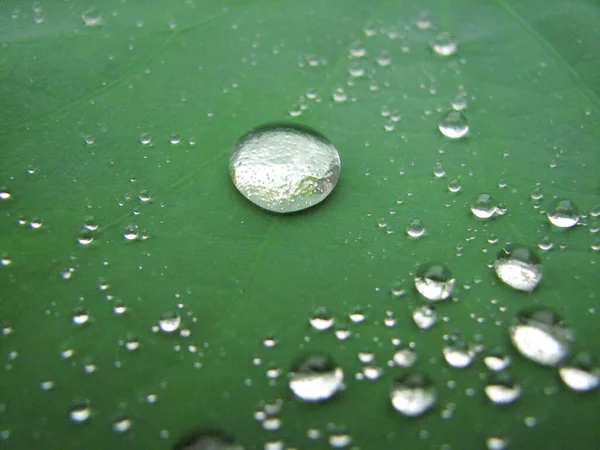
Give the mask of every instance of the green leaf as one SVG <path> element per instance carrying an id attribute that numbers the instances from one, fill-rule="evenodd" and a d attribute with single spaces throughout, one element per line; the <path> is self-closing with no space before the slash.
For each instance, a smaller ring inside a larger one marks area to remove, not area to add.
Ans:
<path id="1" fill-rule="evenodd" d="M 288 448 L 324 447 L 333 430 L 346 429 L 355 448 L 484 448 L 487 437 L 502 436 L 515 448 L 568 448 L 577 441 L 582 449 L 598 440 L 596 413 L 599 393 L 576 394 L 561 383 L 556 371 L 525 360 L 509 345 L 508 328 L 515 313 L 528 305 L 545 305 L 557 311 L 575 331 L 574 351 L 586 350 L 599 357 L 596 307 L 598 296 L 598 236 L 600 108 L 600 7 L 593 1 L 312 1 L 105 1 L 97 5 L 76 1 L 26 3 L 10 0 L 0 4 L 0 133 L 0 184 L 11 197 L 0 201 L 0 314 L 3 369 L 0 373 L 0 436 L 10 448 L 167 448 L 197 426 L 224 429 L 250 450 L 281 439 Z M 237 192 L 228 177 L 228 157 L 237 138 L 254 126 L 285 119 L 315 127 L 338 147 L 342 162 L 341 181 L 326 202 L 298 214 L 278 215 L 259 210 Z M 482 354 L 467 370 L 449 368 L 441 354 L 449 336 L 458 332 L 465 340 L 512 356 L 511 372 L 524 391 L 513 406 L 492 405 L 484 395 Z M 388 394 L 393 380 L 405 370 L 387 365 L 394 352 L 393 338 L 416 345 L 418 360 L 414 368 L 430 375 L 438 391 L 437 406 L 422 418 L 408 419 L 393 411 Z M 346 387 L 332 402 L 310 406 L 295 399 L 287 386 L 287 370 L 301 350 L 329 352 L 345 371 Z M 555 247 L 541 251 L 545 280 L 531 295 L 515 291 L 497 280 L 490 266 L 503 243 L 518 242 L 534 247 L 546 235 Z M 432 260 L 448 264 L 457 280 L 453 301 L 438 306 L 441 321 L 429 331 L 420 331 L 411 320 L 411 310 L 422 303 L 412 281 L 416 266 Z M 464 91 L 470 130 L 465 138 L 450 141 L 437 130 L 437 120 Z M 583 213 L 578 227 L 558 232 L 550 226 L 545 214 L 555 196 L 572 200 Z M 509 209 L 505 216 L 480 221 L 469 212 L 470 199 L 486 191 Z M 318 306 L 330 309 L 339 327 L 350 327 L 352 337 L 340 342 L 332 331 L 313 331 L 307 321 Z M 253 416 L 261 404 L 282 399 L 281 429 L 267 432 Z M 362 366 L 356 354 L 369 349 L 385 374 L 376 381 L 356 380 Z M 430 42 L 447 31 L 459 44 L 455 55 L 435 55 Z M 162 314 L 178 311 L 184 334 L 153 331 Z M 73 423 L 68 413 L 79 399 L 90 401 L 92 416 L 86 424 Z M 411 218 L 420 218 L 428 230 L 422 239 L 409 239 L 404 228 Z M 88 246 L 76 242 L 86 222 L 98 225 Z M 124 415 L 133 421 L 128 433 L 112 431 L 113 422 Z M 90 313 L 90 322 L 79 327 L 72 322 L 79 307 Z M 347 315 L 356 307 L 366 312 L 365 323 L 353 324 Z M 139 239 L 124 239 L 125 226 L 138 228 Z M 313 442 L 306 435 L 310 428 L 320 429 L 323 437 Z M 390 292 L 392 282 L 408 292 L 397 299 Z M 454 194 L 446 186 L 458 178 L 462 189 Z M 281 376 L 271 381 L 265 372 L 278 367 Z M 269 335 L 278 341 L 273 349 L 262 344 Z M 536 202 L 529 197 L 536 187 L 544 196 Z M 55 384 L 48 392 L 39 387 L 45 380 Z M 140 343 L 135 352 L 125 348 L 128 341 Z M 383 324 L 393 315 L 396 326 Z"/>

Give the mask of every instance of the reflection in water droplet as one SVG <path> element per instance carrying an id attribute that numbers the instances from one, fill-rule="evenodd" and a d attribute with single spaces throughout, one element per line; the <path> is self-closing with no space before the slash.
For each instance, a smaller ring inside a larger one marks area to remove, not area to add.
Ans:
<path id="1" fill-rule="evenodd" d="M 11 198 L 11 193 L 8 187 L 4 186 L 0 186 L 0 200 L 6 200 L 10 198 Z"/>
<path id="2" fill-rule="evenodd" d="M 299 398 L 306 401 L 316 402 L 323 401 L 330 399 L 341 389 L 343 381 L 343 372 L 331 356 L 323 353 L 312 353 L 299 357 L 293 364 L 290 370 L 289 377 L 289 386 L 293 393 Z"/>
<path id="3" fill-rule="evenodd" d="M 149 191 L 148 189 L 144 189 L 139 193 L 138 197 L 140 200 L 141 201 L 145 203 L 151 200 L 151 196 Z"/>
<path id="4" fill-rule="evenodd" d="M 413 310 L 412 315 L 413 320 L 418 327 L 423 330 L 428 329 L 435 325 L 437 322 L 437 314 L 434 308 L 430 305 L 422 305 L 417 307 Z"/>
<path id="5" fill-rule="evenodd" d="M 422 265 L 417 269 L 414 281 L 417 289 L 421 295 L 430 300 L 435 301 L 448 299 L 452 292 L 455 282 L 450 270 L 446 265 L 434 263 L 430 263 Z"/>
<path id="6" fill-rule="evenodd" d="M 89 321 L 90 317 L 88 310 L 82 307 L 78 307 L 74 310 L 73 314 L 72 321 L 75 325 L 81 325 L 85 324 Z"/>
<path id="7" fill-rule="evenodd" d="M 455 193 L 460 191 L 462 187 L 460 179 L 456 178 L 449 180 L 448 185 L 448 190 L 451 192 Z"/>
<path id="8" fill-rule="evenodd" d="M 520 386 L 514 382 L 511 376 L 505 373 L 501 373 L 491 378 L 486 384 L 485 389 L 485 393 L 489 400 L 496 404 L 509 404 L 515 402 L 520 396 L 522 391 Z"/>
<path id="9" fill-rule="evenodd" d="M 340 160 L 337 150 L 323 135 L 309 128 L 292 124 L 272 124 L 253 129 L 240 138 L 236 144 L 234 152 L 230 159 L 230 173 L 235 186 L 250 201 L 267 210 L 283 213 L 298 211 L 318 204 L 330 194 L 338 181 L 340 170 Z"/>
<path id="10" fill-rule="evenodd" d="M 119 416 L 113 421 L 112 426 L 113 430 L 116 432 L 120 433 L 124 433 L 128 432 L 131 428 L 133 423 L 131 419 L 129 417 L 125 416 Z"/>
<path id="11" fill-rule="evenodd" d="M 234 438 L 221 430 L 211 429 L 199 429 L 183 437 L 175 443 L 173 450 L 244 450 L 244 447 L 236 443 Z"/>
<path id="12" fill-rule="evenodd" d="M 151 143 L 152 139 L 149 133 L 145 132 L 144 132 L 140 134 L 140 141 L 143 145 L 147 145 Z"/>
<path id="13" fill-rule="evenodd" d="M 36 229 L 42 228 L 43 222 L 39 217 L 35 217 L 31 219 L 29 224 L 31 228 Z"/>
<path id="14" fill-rule="evenodd" d="M 555 366 L 568 356 L 572 338 L 571 331 L 565 327 L 563 320 L 551 309 L 541 306 L 536 306 L 518 311 L 510 328 L 510 338 L 516 349 L 525 357 L 537 363 L 548 366 Z"/>
<path id="15" fill-rule="evenodd" d="M 576 391 L 585 392 L 598 388 L 600 384 L 600 368 L 596 363 L 592 355 L 587 352 L 580 352 L 575 355 L 571 359 L 560 366 L 558 371 L 561 379 L 568 387 Z"/>
<path id="16" fill-rule="evenodd" d="M 334 319 L 328 309 L 324 307 L 318 307 L 315 311 L 311 316 L 309 320 L 310 325 L 315 329 L 320 331 L 324 331 L 332 327 L 334 323 Z"/>
<path id="17" fill-rule="evenodd" d="M 547 213 L 548 220 L 554 225 L 561 228 L 569 228 L 575 226 L 579 221 L 579 213 L 578 209 L 574 203 L 567 199 L 557 199 L 548 210 Z"/>
<path id="18" fill-rule="evenodd" d="M 422 220 L 418 218 L 414 218 L 409 220 L 406 226 L 406 231 L 409 236 L 413 238 L 418 238 L 424 235 L 426 230 L 424 224 Z"/>
<path id="19" fill-rule="evenodd" d="M 492 217 L 496 213 L 497 205 L 495 201 L 489 193 L 482 193 L 472 199 L 470 205 L 471 210 L 473 214 L 477 217 L 485 219 Z"/>
<path id="20" fill-rule="evenodd" d="M 98 26 L 102 24 L 102 17 L 97 7 L 93 7 L 88 9 L 83 13 L 81 17 L 86 27 L 87 26 Z"/>
<path id="21" fill-rule="evenodd" d="M 469 130 L 469 127 L 467 119 L 463 112 L 452 110 L 448 110 L 438 121 L 438 127 L 441 133 L 445 136 L 452 139 L 457 139 L 461 138 L 467 134 Z"/>
<path id="22" fill-rule="evenodd" d="M 393 361 L 397 366 L 404 367 L 412 367 L 416 361 L 417 357 L 416 353 L 408 347 L 398 349 L 393 356 Z"/>
<path id="23" fill-rule="evenodd" d="M 532 291 L 538 286 L 542 279 L 542 267 L 541 260 L 534 250 L 518 244 L 511 244 L 502 248 L 499 252 L 494 263 L 494 269 L 496 274 L 501 281 L 517 290 L 528 292 Z"/>
<path id="24" fill-rule="evenodd" d="M 457 42 L 453 38 L 448 32 L 439 32 L 436 37 L 431 43 L 431 47 L 436 54 L 443 56 L 449 56 L 455 53 L 457 49 Z"/>
<path id="25" fill-rule="evenodd" d="M 436 400 L 436 394 L 432 382 L 429 377 L 422 373 L 416 372 L 399 376 L 393 384 L 390 395 L 392 404 L 395 410 L 407 416 L 415 417 L 423 414 L 433 406 Z"/>
<path id="26" fill-rule="evenodd" d="M 469 344 L 465 342 L 460 341 L 451 345 L 444 347 L 443 352 L 444 358 L 448 364 L 452 367 L 461 369 L 469 366 L 474 361 L 475 353 Z"/>
<path id="27" fill-rule="evenodd" d="M 171 333 L 176 331 L 180 327 L 181 323 L 181 317 L 175 312 L 171 311 L 163 314 L 159 320 L 158 324 L 161 330 L 166 333 Z"/>
<path id="28" fill-rule="evenodd" d="M 502 371 L 509 367 L 512 361 L 510 356 L 496 353 L 485 355 L 484 360 L 485 365 L 491 370 L 496 371 Z"/>
<path id="29" fill-rule="evenodd" d="M 88 245 L 93 242 L 94 238 L 92 231 L 86 228 L 83 228 L 79 233 L 77 237 L 77 242 L 81 245 Z"/>

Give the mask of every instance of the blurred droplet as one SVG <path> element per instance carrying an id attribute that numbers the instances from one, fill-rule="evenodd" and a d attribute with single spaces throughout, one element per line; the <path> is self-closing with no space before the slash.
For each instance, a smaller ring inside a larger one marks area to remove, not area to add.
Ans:
<path id="1" fill-rule="evenodd" d="M 419 372 L 413 372 L 398 377 L 393 384 L 390 395 L 392 404 L 395 410 L 406 416 L 415 417 L 423 414 L 431 408 L 435 404 L 436 398 L 435 390 L 432 382 L 430 378 L 424 374 Z"/>
<path id="2" fill-rule="evenodd" d="M 542 268 L 541 259 L 533 249 L 517 244 L 511 244 L 502 248 L 498 254 L 494 263 L 494 269 L 496 274 L 501 281 L 517 290 L 528 292 L 532 291 L 538 286 L 542 279 Z"/>
<path id="3" fill-rule="evenodd" d="M 469 132 L 469 125 L 466 117 L 461 111 L 449 110 L 441 116 L 438 122 L 438 127 L 441 133 L 445 136 L 452 139 L 458 139 L 463 137 Z"/>
<path id="4" fill-rule="evenodd" d="M 289 387 L 296 396 L 305 401 L 318 402 L 327 400 L 331 398 L 341 389 L 343 381 L 343 372 L 330 355 L 322 353 L 309 353 L 298 358 L 292 365 L 289 375 Z"/>
<path id="5" fill-rule="evenodd" d="M 447 32 L 441 32 L 436 35 L 435 40 L 432 40 L 431 45 L 432 48 L 435 53 L 442 56 L 448 56 L 452 55 L 456 52 L 457 48 L 457 43 L 455 39 Z"/>

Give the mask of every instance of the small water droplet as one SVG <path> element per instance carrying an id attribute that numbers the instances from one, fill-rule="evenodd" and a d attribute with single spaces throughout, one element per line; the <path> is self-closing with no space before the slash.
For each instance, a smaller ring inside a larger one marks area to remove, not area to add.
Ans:
<path id="1" fill-rule="evenodd" d="M 509 367 L 512 361 L 510 356 L 502 354 L 496 353 L 492 353 L 485 356 L 483 360 L 485 364 L 489 369 L 497 372 L 502 371 Z"/>
<path id="2" fill-rule="evenodd" d="M 139 236 L 139 228 L 138 226 L 134 224 L 129 224 L 131 225 L 126 226 L 124 230 L 123 236 L 127 241 L 131 241 L 137 239 Z"/>
<path id="3" fill-rule="evenodd" d="M 435 53 L 442 56 L 448 56 L 452 55 L 456 52 L 457 48 L 457 43 L 455 39 L 447 32 L 441 32 L 436 35 L 435 40 L 432 40 L 431 45 L 432 48 Z"/>
<path id="4" fill-rule="evenodd" d="M 506 373 L 500 373 L 490 378 L 487 382 L 484 391 L 489 400 L 496 404 L 502 405 L 514 403 L 520 396 L 522 391 L 521 386 L 514 382 L 511 376 Z"/>
<path id="5" fill-rule="evenodd" d="M 561 379 L 568 387 L 576 391 L 583 392 L 587 392 L 596 389 L 600 384 L 600 366 L 597 365 L 591 353 L 587 352 L 579 352 L 560 366 L 558 371 Z"/>
<path id="6" fill-rule="evenodd" d="M 412 349 L 408 347 L 402 347 L 395 352 L 393 356 L 393 362 L 398 366 L 407 368 L 413 366 L 416 361 L 417 357 L 416 353 Z"/>
<path id="7" fill-rule="evenodd" d="M 82 307 L 78 307 L 74 310 L 72 320 L 75 325 L 82 325 L 88 323 L 89 319 L 90 319 L 90 315 L 88 310 Z"/>
<path id="8" fill-rule="evenodd" d="M 181 317 L 175 312 L 171 311 L 163 314 L 159 320 L 158 323 L 160 330 L 166 333 L 172 333 L 178 330 L 181 324 Z"/>
<path id="9" fill-rule="evenodd" d="M 438 127 L 441 133 L 445 136 L 452 139 L 458 139 L 464 137 L 468 133 L 469 129 L 468 121 L 463 112 L 452 110 L 448 110 L 438 121 Z"/>
<path id="10" fill-rule="evenodd" d="M 425 374 L 418 372 L 413 372 L 398 377 L 393 384 L 390 395 L 392 404 L 395 410 L 406 416 L 414 417 L 422 415 L 432 407 L 436 401 L 436 393 L 431 379 Z"/>
<path id="11" fill-rule="evenodd" d="M 309 320 L 310 325 L 315 329 L 320 331 L 324 331 L 331 328 L 334 323 L 334 319 L 328 309 L 324 307 L 318 307 L 315 311 L 311 316 Z"/>
<path id="12" fill-rule="evenodd" d="M 10 189 L 6 186 L 0 186 L 0 200 L 6 200 L 11 198 L 11 194 Z"/>
<path id="13" fill-rule="evenodd" d="M 90 27 L 102 25 L 102 17 L 97 7 L 92 7 L 83 12 L 81 17 L 85 25 Z"/>
<path id="14" fill-rule="evenodd" d="M 175 132 L 169 132 L 168 137 L 170 143 L 173 144 L 179 144 L 181 140 L 181 138 L 179 134 Z"/>
<path id="15" fill-rule="evenodd" d="M 331 398 L 342 388 L 343 380 L 343 372 L 331 356 L 323 353 L 309 353 L 298 358 L 292 365 L 289 375 L 289 387 L 296 396 L 305 401 L 317 402 L 327 400 Z"/>
<path id="16" fill-rule="evenodd" d="M 517 244 L 511 244 L 502 248 L 499 252 L 494 263 L 494 269 L 496 274 L 501 281 L 517 290 L 528 292 L 532 291 L 538 286 L 542 279 L 542 268 L 541 259 L 533 249 Z"/>
<path id="17" fill-rule="evenodd" d="M 444 358 L 451 367 L 462 369 L 470 366 L 473 361 L 475 356 L 475 352 L 469 344 L 460 340 L 443 348 L 443 352 Z"/>
<path id="18" fill-rule="evenodd" d="M 133 423 L 132 419 L 127 416 L 120 415 L 113 420 L 112 427 L 113 431 L 120 433 L 125 433 L 129 431 L 132 427 Z"/>
<path id="19" fill-rule="evenodd" d="M 496 436 L 493 436 L 486 439 L 486 444 L 487 450 L 504 450 L 508 448 L 508 441 L 504 438 Z"/>
<path id="20" fill-rule="evenodd" d="M 448 190 L 453 193 L 459 192 L 462 188 L 460 179 L 458 178 L 454 178 L 448 181 Z"/>
<path id="21" fill-rule="evenodd" d="M 283 213 L 294 212 L 316 205 L 325 199 L 333 190 L 338 180 L 340 171 L 340 159 L 336 148 L 322 135 L 316 131 L 299 125 L 287 124 L 270 124 L 251 130 L 239 139 L 235 146 L 235 150 L 230 159 L 230 173 L 233 181 L 238 190 L 253 203 L 267 210 Z"/>
<path id="22" fill-rule="evenodd" d="M 144 189 L 139 193 L 138 197 L 140 200 L 141 201 L 145 203 L 151 200 L 151 196 L 149 191 L 148 189 Z"/>
<path id="23" fill-rule="evenodd" d="M 418 218 L 413 218 L 408 221 L 406 227 L 406 231 L 408 235 L 412 238 L 417 238 L 422 237 L 425 233 L 426 229 L 424 224 L 422 220 Z"/>
<path id="24" fill-rule="evenodd" d="M 472 198 L 470 205 L 471 212 L 477 217 L 484 219 L 490 218 L 495 214 L 497 210 L 497 206 L 496 202 L 493 198 L 489 193 L 482 193 Z"/>
<path id="25" fill-rule="evenodd" d="M 428 329 L 432 327 L 436 324 L 438 319 L 437 314 L 434 308 L 430 305 L 420 305 L 413 310 L 412 315 L 413 320 L 420 329 L 424 330 Z"/>
<path id="26" fill-rule="evenodd" d="M 77 242 L 81 245 L 88 245 L 92 243 L 94 239 L 93 232 L 86 228 L 81 229 L 77 237 Z"/>
<path id="27" fill-rule="evenodd" d="M 30 221 L 29 223 L 30 227 L 34 229 L 38 229 L 42 227 L 43 223 L 43 221 L 38 217 L 33 217 Z"/>
<path id="28" fill-rule="evenodd" d="M 89 400 L 79 400 L 75 401 L 69 413 L 69 416 L 72 422 L 77 423 L 82 423 L 86 422 L 90 419 L 92 412 Z"/>

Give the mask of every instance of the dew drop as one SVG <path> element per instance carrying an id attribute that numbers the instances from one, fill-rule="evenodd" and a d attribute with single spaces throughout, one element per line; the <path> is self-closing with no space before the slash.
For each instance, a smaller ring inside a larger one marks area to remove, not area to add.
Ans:
<path id="1" fill-rule="evenodd" d="M 451 35 L 447 32 L 441 32 L 436 35 L 435 40 L 432 40 L 431 45 L 432 48 L 435 53 L 442 56 L 448 56 L 452 55 L 456 52 L 457 48 L 457 43 Z"/>
<path id="2" fill-rule="evenodd" d="M 77 400 L 73 405 L 69 413 L 69 416 L 72 422 L 77 423 L 82 423 L 86 422 L 90 419 L 92 411 L 89 400 Z"/>
<path id="3" fill-rule="evenodd" d="M 317 402 L 324 401 L 330 399 L 342 388 L 343 380 L 343 372 L 330 355 L 322 353 L 309 353 L 298 358 L 292 365 L 289 375 L 289 387 L 296 396 L 304 401 Z"/>
<path id="4" fill-rule="evenodd" d="M 0 200 L 6 200 L 11 198 L 11 193 L 9 188 L 5 186 L 0 186 Z"/>
<path id="5" fill-rule="evenodd" d="M 396 411 L 406 416 L 414 417 L 422 415 L 434 405 L 436 400 L 436 393 L 432 382 L 428 376 L 419 372 L 413 372 L 398 377 L 393 384 L 390 395 L 392 405 Z"/>
<path id="6" fill-rule="evenodd" d="M 436 324 L 438 319 L 437 314 L 434 308 L 430 305 L 422 305 L 415 308 L 412 312 L 412 316 L 413 320 L 418 327 L 423 330 L 428 329 L 432 327 Z"/>
<path id="7" fill-rule="evenodd" d="M 118 416 L 114 421 L 113 419 L 112 427 L 113 431 L 117 432 L 118 433 L 124 433 L 128 432 L 131 428 L 133 424 L 133 422 L 130 417 L 124 416 Z"/>
<path id="8" fill-rule="evenodd" d="M 409 236 L 413 238 L 417 238 L 422 237 L 425 233 L 426 229 L 424 224 L 422 220 L 418 218 L 414 218 L 409 220 L 406 226 L 406 231 Z"/>
<path id="9" fill-rule="evenodd" d="M 451 345 L 444 347 L 443 352 L 444 358 L 451 367 L 462 369 L 470 366 L 473 361 L 475 356 L 475 352 L 467 342 L 459 341 Z"/>
<path id="10" fill-rule="evenodd" d="M 438 121 L 438 127 L 441 133 L 445 136 L 452 139 L 459 139 L 466 135 L 469 130 L 469 127 L 467 119 L 463 112 L 452 110 L 448 110 Z"/>
<path id="11" fill-rule="evenodd" d="M 338 151 L 323 135 L 307 127 L 291 124 L 270 124 L 253 129 L 240 138 L 236 144 L 229 166 L 232 179 L 237 189 L 252 202 L 267 210 L 283 213 L 298 211 L 318 204 L 330 194 L 338 181 L 340 170 L 340 161 Z"/>
<path id="12" fill-rule="evenodd" d="M 579 221 L 579 213 L 578 209 L 574 203 L 567 199 L 556 199 L 547 212 L 547 218 L 554 226 L 562 228 L 569 228 L 575 226 Z"/>
<path id="13" fill-rule="evenodd" d="M 125 240 L 129 241 L 136 240 L 139 236 L 139 228 L 138 226 L 134 224 L 129 224 L 131 225 L 126 226 L 123 233 Z"/>
<path id="14" fill-rule="evenodd" d="M 150 134 L 146 132 L 142 132 L 139 139 L 140 141 L 143 145 L 147 145 L 151 143 L 152 139 L 152 138 Z"/>
<path id="15" fill-rule="evenodd" d="M 504 438 L 496 436 L 493 436 L 486 439 L 486 446 L 487 450 L 504 450 L 508 448 L 508 441 Z"/>
<path id="16" fill-rule="evenodd" d="M 244 450 L 244 447 L 236 443 L 234 438 L 228 434 L 220 430 L 214 429 L 198 429 L 184 436 L 175 443 L 173 450 Z"/>
<path id="17" fill-rule="evenodd" d="M 568 356 L 570 350 L 571 332 L 565 325 L 561 317 L 551 309 L 541 306 L 535 306 L 521 310 L 517 313 L 510 328 L 510 339 L 515 348 L 525 357 L 539 364 L 547 366 L 556 366 Z"/>
<path id="18" fill-rule="evenodd" d="M 520 396 L 522 391 L 520 385 L 514 382 L 511 376 L 505 373 L 501 373 L 494 376 L 487 382 L 484 391 L 489 400 L 496 404 L 501 404 L 499 405 L 514 403 Z"/>
<path id="19" fill-rule="evenodd" d="M 538 286 L 542 279 L 542 268 L 541 259 L 533 249 L 517 244 L 511 244 L 502 248 L 499 252 L 494 263 L 494 269 L 496 274 L 501 281 L 517 290 L 528 292 L 532 291 Z"/>
<path id="20" fill-rule="evenodd" d="M 74 310 L 72 320 L 73 324 L 78 325 L 83 325 L 89 322 L 90 316 L 88 310 L 82 307 L 78 307 Z"/>
<path id="21" fill-rule="evenodd" d="M 416 287 L 420 294 L 429 300 L 436 301 L 448 299 L 452 292 L 455 282 L 450 270 L 446 265 L 434 263 L 429 263 L 420 266 L 417 270 L 414 280 Z"/>
<path id="22" fill-rule="evenodd" d="M 511 363 L 511 359 L 510 356 L 496 353 L 492 353 L 487 355 L 483 359 L 485 364 L 489 369 L 497 372 L 502 371 L 509 367 Z"/>
<path id="23" fill-rule="evenodd" d="M 172 333 L 178 330 L 181 324 L 181 318 L 176 312 L 167 312 L 162 315 L 158 322 L 159 327 L 162 332 L 166 333 Z"/>
<path id="24" fill-rule="evenodd" d="M 83 21 L 85 26 L 93 27 L 94 26 L 98 26 L 102 24 L 102 17 L 97 7 L 93 7 L 88 9 L 83 13 L 81 17 Z"/>
<path id="25" fill-rule="evenodd" d="M 471 211 L 475 216 L 479 218 L 486 219 L 492 217 L 496 213 L 497 209 L 497 205 L 495 201 L 492 196 L 488 193 L 483 193 L 478 195 L 471 200 L 470 207 Z"/>
<path id="26" fill-rule="evenodd" d="M 94 238 L 92 231 L 86 228 L 83 228 L 83 229 L 79 231 L 77 238 L 77 242 L 81 245 L 85 246 L 90 244 L 93 242 Z"/>
<path id="27" fill-rule="evenodd" d="M 460 191 L 462 187 L 460 179 L 456 178 L 452 178 L 454 179 L 449 180 L 447 187 L 450 192 L 455 193 Z"/>
<path id="28" fill-rule="evenodd" d="M 323 307 L 318 307 L 315 311 L 311 316 L 309 320 L 310 325 L 315 329 L 320 331 L 324 331 L 332 327 L 334 323 L 334 319 L 328 309 Z"/>
<path id="29" fill-rule="evenodd" d="M 408 368 L 413 366 L 416 361 L 417 357 L 416 353 L 408 347 L 404 347 L 399 349 L 394 353 L 393 357 L 393 361 L 395 365 L 402 367 Z"/>
<path id="30" fill-rule="evenodd" d="M 592 355 L 587 352 L 579 352 L 560 366 L 558 371 L 561 379 L 567 386 L 573 390 L 581 392 L 587 392 L 596 389 L 600 384 L 600 366 L 597 365 Z"/>

